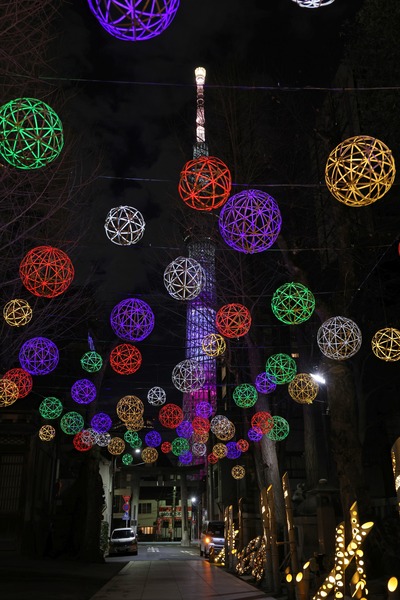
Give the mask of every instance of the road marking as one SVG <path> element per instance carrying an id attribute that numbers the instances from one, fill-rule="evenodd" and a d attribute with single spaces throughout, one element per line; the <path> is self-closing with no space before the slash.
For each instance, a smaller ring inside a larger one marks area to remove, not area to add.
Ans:
<path id="1" fill-rule="evenodd" d="M 147 550 L 149 552 L 159 552 L 159 548 L 152 547 L 148 547 Z"/>

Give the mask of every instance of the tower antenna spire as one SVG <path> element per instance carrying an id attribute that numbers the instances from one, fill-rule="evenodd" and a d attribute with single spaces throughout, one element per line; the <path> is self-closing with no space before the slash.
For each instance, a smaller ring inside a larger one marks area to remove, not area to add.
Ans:
<path id="1" fill-rule="evenodd" d="M 195 70 L 195 77 L 197 89 L 197 99 L 196 122 L 196 141 L 193 148 L 193 159 L 197 158 L 201 156 L 208 156 L 208 148 L 205 136 L 205 121 L 204 98 L 204 88 L 206 73 L 206 69 L 203 67 L 197 67 Z"/>

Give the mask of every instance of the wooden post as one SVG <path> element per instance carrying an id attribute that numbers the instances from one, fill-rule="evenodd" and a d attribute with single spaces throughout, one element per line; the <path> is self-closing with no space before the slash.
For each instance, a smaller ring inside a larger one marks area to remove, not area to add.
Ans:
<path id="1" fill-rule="evenodd" d="M 272 569 L 271 542 L 270 527 L 269 510 L 268 503 L 267 492 L 264 487 L 261 491 L 261 513 L 264 537 L 266 553 L 265 566 L 265 580 L 266 586 L 268 591 L 272 591 L 274 586 L 273 580 Z"/>
<path id="2" fill-rule="evenodd" d="M 293 507 L 292 502 L 290 485 L 288 475 L 286 471 L 282 478 L 282 484 L 284 497 L 286 516 L 289 545 L 291 565 L 291 569 L 292 573 L 296 573 L 299 571 L 299 567 L 297 551 L 297 546 L 295 532 L 293 522 Z"/>
<path id="3" fill-rule="evenodd" d="M 277 534 L 273 488 L 272 484 L 267 487 L 267 501 L 269 509 L 270 530 L 271 542 L 272 573 L 273 577 L 274 588 L 273 589 L 274 593 L 279 594 L 281 589 L 280 575 L 279 566 L 279 556 Z"/>

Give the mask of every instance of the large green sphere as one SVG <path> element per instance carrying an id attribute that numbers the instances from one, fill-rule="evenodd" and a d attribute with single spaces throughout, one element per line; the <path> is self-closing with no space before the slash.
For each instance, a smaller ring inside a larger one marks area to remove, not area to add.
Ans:
<path id="1" fill-rule="evenodd" d="M 297 372 L 297 366 L 295 360 L 289 355 L 283 353 L 279 353 L 270 356 L 267 360 L 266 365 L 266 371 L 267 375 L 272 376 L 277 385 L 288 383 L 293 380 Z"/>
<path id="2" fill-rule="evenodd" d="M 284 439 L 288 436 L 290 429 L 288 421 L 284 418 L 280 416 L 274 416 L 273 419 L 274 424 L 272 428 L 266 435 L 271 439 L 275 441 L 280 441 Z"/>
<path id="3" fill-rule="evenodd" d="M 54 397 L 45 397 L 39 406 L 39 412 L 44 419 L 55 419 L 59 417 L 62 413 L 63 409 L 63 405 L 61 401 Z"/>
<path id="4" fill-rule="evenodd" d="M 82 430 L 84 426 L 84 420 L 82 416 L 75 411 L 71 411 L 66 413 L 61 417 L 60 424 L 62 430 L 65 434 L 70 435 L 74 435 Z"/>
<path id="5" fill-rule="evenodd" d="M 21 169 L 37 169 L 46 166 L 59 156 L 64 144 L 62 124 L 58 116 L 52 108 L 42 101 L 34 98 L 17 98 L 1 106 L 0 111 L 0 155 L 12 166 Z"/>
<path id="6" fill-rule="evenodd" d="M 97 352 L 93 351 L 88 351 L 80 358 L 82 368 L 88 372 L 97 372 L 102 369 L 103 362 L 102 358 Z"/>
<path id="7" fill-rule="evenodd" d="M 176 437 L 172 442 L 172 452 L 177 456 L 179 456 L 185 452 L 189 450 L 190 446 L 189 442 L 186 438 L 180 437 Z"/>
<path id="8" fill-rule="evenodd" d="M 233 392 L 233 398 L 237 406 L 244 408 L 249 408 L 255 405 L 258 398 L 258 394 L 256 388 L 250 384 L 244 383 L 236 386 Z"/>
<path id="9" fill-rule="evenodd" d="M 292 325 L 302 323 L 310 318 L 315 308 L 315 299 L 313 294 L 307 287 L 300 283 L 295 283 L 291 282 L 280 286 L 273 294 L 271 302 L 271 307 L 273 312 L 277 319 L 286 324 Z"/>

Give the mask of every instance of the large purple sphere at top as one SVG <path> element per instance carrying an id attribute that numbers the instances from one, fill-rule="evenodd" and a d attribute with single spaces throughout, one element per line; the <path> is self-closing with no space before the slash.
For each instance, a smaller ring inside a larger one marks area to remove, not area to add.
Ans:
<path id="1" fill-rule="evenodd" d="M 225 242 L 234 249 L 247 254 L 258 253 L 266 250 L 272 246 L 279 234 L 282 222 L 280 210 L 275 200 L 268 194 L 259 190 L 249 189 L 230 197 L 222 209 L 219 218 L 219 227 L 221 235 Z"/>
<path id="2" fill-rule="evenodd" d="M 89 7 L 103 28 L 110 34 L 119 39 L 129 41 L 138 41 L 150 39 L 162 33 L 170 24 L 175 16 L 179 6 L 180 0 L 88 0 Z"/>
<path id="3" fill-rule="evenodd" d="M 32 375 L 45 375 L 53 371 L 57 366 L 59 359 L 59 353 L 56 344 L 47 338 L 41 337 L 28 339 L 22 346 L 19 353 L 19 360 L 22 368 Z"/>
<path id="4" fill-rule="evenodd" d="M 123 340 L 134 341 L 140 341 L 146 338 L 153 330 L 155 321 L 153 312 L 149 305 L 145 302 L 136 298 L 129 298 L 118 303 L 112 310 L 110 318 L 111 326 L 115 334 Z"/>

